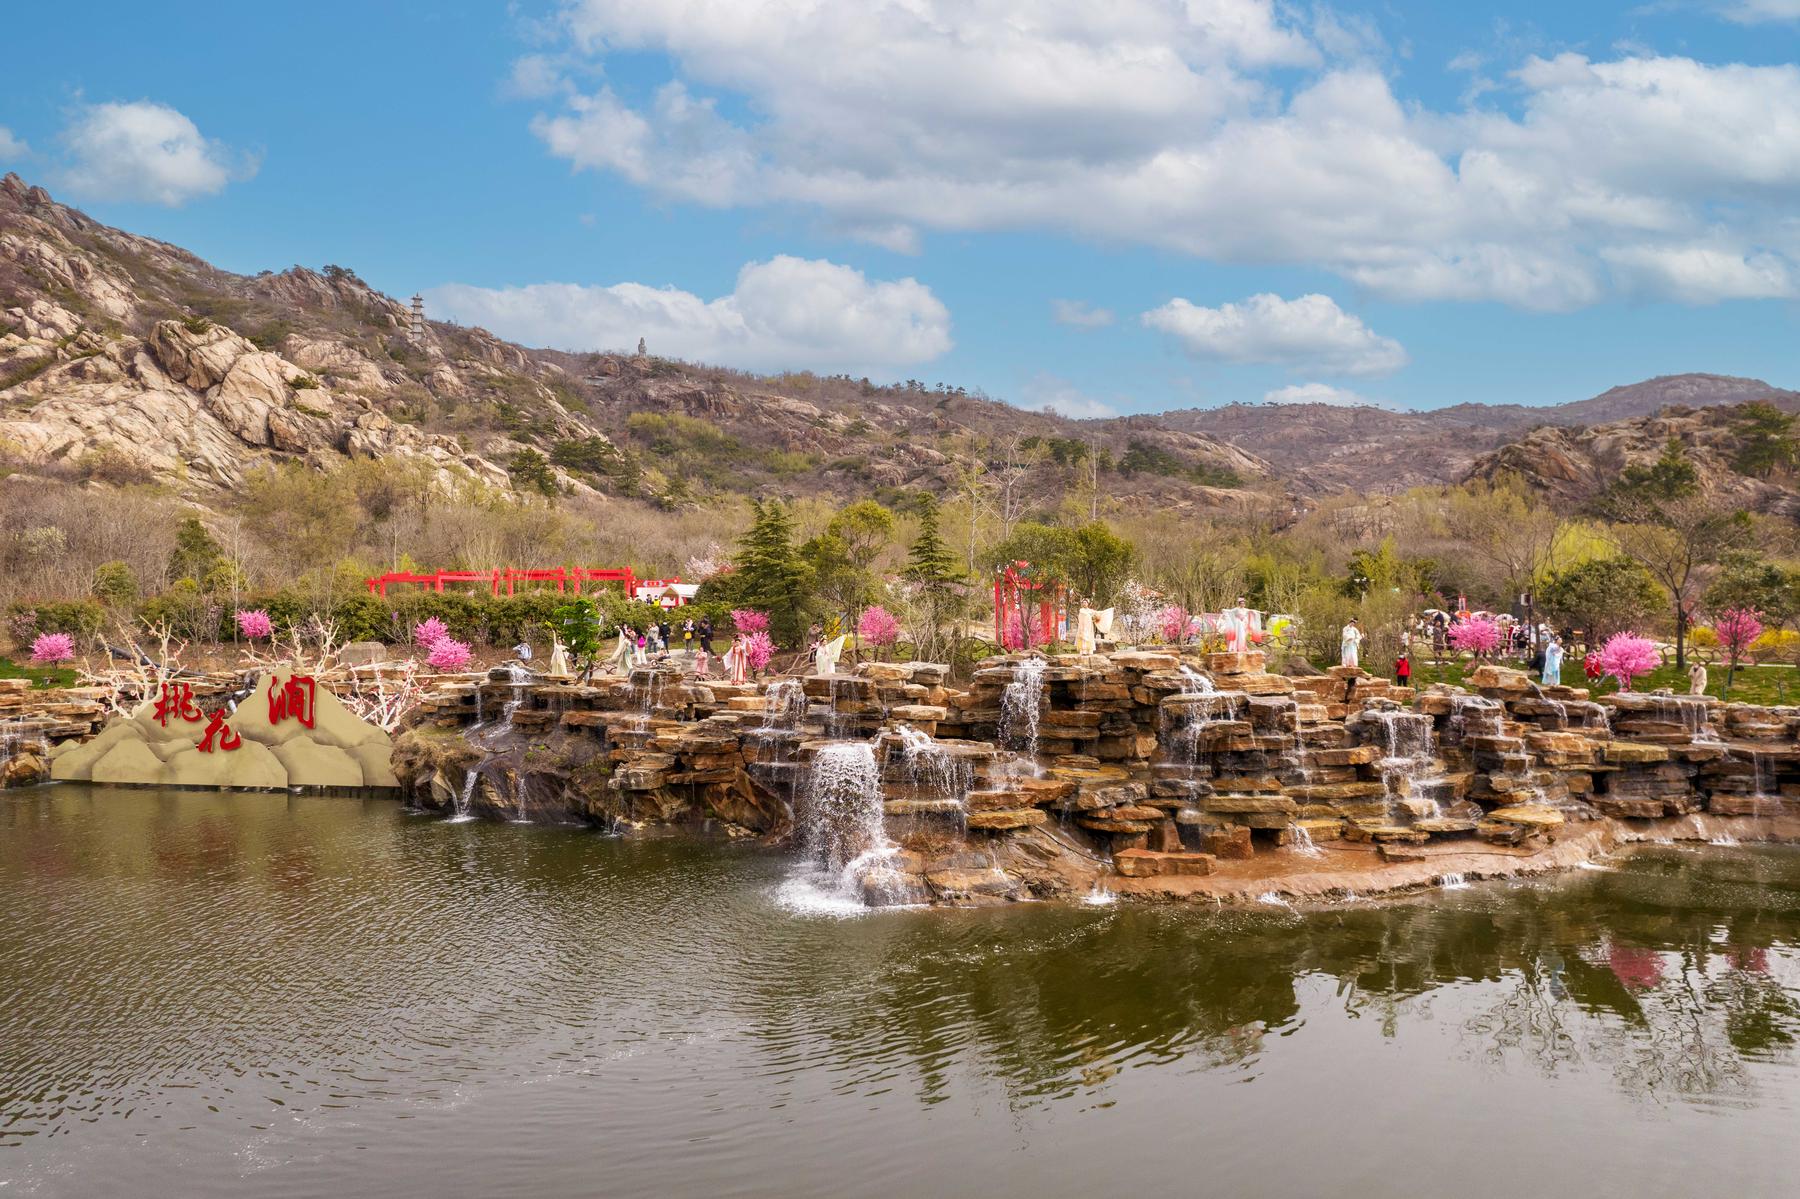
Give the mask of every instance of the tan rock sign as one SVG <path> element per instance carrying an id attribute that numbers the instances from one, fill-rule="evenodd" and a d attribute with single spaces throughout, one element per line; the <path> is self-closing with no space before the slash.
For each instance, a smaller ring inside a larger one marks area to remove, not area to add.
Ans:
<path id="1" fill-rule="evenodd" d="M 399 785 L 390 764 L 391 742 L 386 732 L 362 720 L 325 688 L 306 688 L 304 678 L 297 681 L 308 702 L 302 707 L 271 704 L 271 689 L 278 700 L 290 694 L 290 683 L 296 681 L 290 669 L 279 669 L 260 675 L 251 694 L 224 719 L 235 739 L 219 738 L 210 752 L 199 748 L 209 721 L 184 718 L 179 712 L 159 714 L 156 701 L 146 701 L 128 717 L 116 717 L 92 741 L 65 743 L 52 752 L 51 776 L 54 780 L 122 784 L 246 788 L 332 787 L 389 788 Z"/>

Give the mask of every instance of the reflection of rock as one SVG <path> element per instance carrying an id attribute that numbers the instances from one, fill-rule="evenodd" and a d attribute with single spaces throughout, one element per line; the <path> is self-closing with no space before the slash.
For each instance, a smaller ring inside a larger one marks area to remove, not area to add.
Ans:
<path id="1" fill-rule="evenodd" d="M 129 716 L 116 718 L 97 736 L 85 744 L 65 743 L 52 753 L 52 778 L 114 783 L 257 788 L 314 787 L 392 787 L 398 785 L 390 762 L 391 744 L 388 734 L 356 716 L 325 688 L 317 688 L 313 700 L 313 727 L 309 729 L 291 712 L 285 719 L 270 721 L 271 694 L 284 695 L 292 670 L 278 668 L 259 677 L 253 690 L 226 722 L 241 740 L 236 749 L 198 750 L 206 725 L 171 717 L 166 725 L 157 722 L 154 702 L 146 702 Z"/>

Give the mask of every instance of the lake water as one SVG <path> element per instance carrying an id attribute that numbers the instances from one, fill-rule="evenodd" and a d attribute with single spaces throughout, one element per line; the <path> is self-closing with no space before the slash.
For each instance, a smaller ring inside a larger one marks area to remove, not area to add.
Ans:
<path id="1" fill-rule="evenodd" d="M 1794 1195 L 1798 1190 L 1796 1035 L 1800 1035 L 1800 850 L 1651 848 L 1604 869 L 1306 914 L 1053 905 L 832 917 L 790 903 L 785 857 L 748 846 L 612 839 L 582 830 L 445 822 L 380 801 L 61 788 L 0 797 L 0 1195 L 763 1196 L 1011 1195 L 1430 1196 Z"/>

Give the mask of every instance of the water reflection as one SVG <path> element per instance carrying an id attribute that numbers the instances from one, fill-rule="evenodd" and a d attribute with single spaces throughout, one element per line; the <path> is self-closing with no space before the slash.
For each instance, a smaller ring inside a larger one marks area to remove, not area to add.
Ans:
<path id="1" fill-rule="evenodd" d="M 1126 1106 L 1134 1123 L 1111 1134 L 1118 1153 L 1155 1162 L 1180 1121 L 1250 1119 L 1244 1083 L 1282 1086 L 1283 1117 L 1238 1133 L 1280 1155 L 1290 1123 L 1356 1120 L 1365 1094 L 1407 1095 L 1419 1137 L 1452 1136 L 1476 1086 L 1498 1116 L 1577 1103 L 1598 1122 L 1634 1109 L 1789 1110 L 1795 1097 L 1800 853 L 1770 849 L 1648 850 L 1610 870 L 1308 913 L 1027 905 L 998 910 L 877 913 L 855 920 L 793 918 L 771 900 L 788 864 L 761 850 L 415 818 L 384 802 L 65 789 L 0 799 L 0 888 L 10 908 L 0 931 L 0 1180 L 80 1194 L 149 1164 L 194 1172 L 196 1193 L 236 1193 L 243 1173 L 207 1174 L 221 1159 L 242 1162 L 247 1137 L 316 1188 L 338 1149 L 430 1160 L 477 1141 L 559 1135 L 537 1156 L 482 1158 L 482 1185 L 524 1184 L 552 1194 L 566 1166 L 573 1194 L 602 1162 L 626 1193 L 670 1184 L 668 1145 L 712 1143 L 792 1176 L 929 1129 L 945 1168 L 993 1137 L 1021 1138 L 1070 1179 L 1077 1145 L 1061 1117 Z"/>

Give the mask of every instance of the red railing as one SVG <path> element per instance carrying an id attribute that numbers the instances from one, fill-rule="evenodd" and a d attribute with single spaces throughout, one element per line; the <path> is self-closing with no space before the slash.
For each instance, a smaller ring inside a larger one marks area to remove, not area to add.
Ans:
<path id="1" fill-rule="evenodd" d="M 629 568 L 616 569 L 560 568 L 552 569 L 526 569 L 508 568 L 485 571 L 439 571 L 427 573 L 396 571 L 365 580 L 370 593 L 385 597 L 390 586 L 402 584 L 418 585 L 442 593 L 446 583 L 487 583 L 492 595 L 513 595 L 517 584 L 523 582 L 555 582 L 558 592 L 572 589 L 577 596 L 582 593 L 584 583 L 622 583 L 628 597 L 634 598 L 641 587 L 652 584 L 661 587 L 680 582 L 679 578 L 660 580 L 638 580 Z"/>

